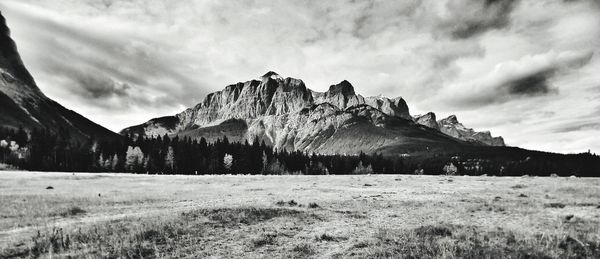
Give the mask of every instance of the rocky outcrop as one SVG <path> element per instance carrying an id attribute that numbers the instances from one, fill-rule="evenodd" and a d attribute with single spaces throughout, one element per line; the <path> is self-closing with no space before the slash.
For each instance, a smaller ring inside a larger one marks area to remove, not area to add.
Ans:
<path id="1" fill-rule="evenodd" d="M 402 97 L 397 97 L 393 99 L 390 99 L 386 97 L 379 96 L 377 97 L 365 97 L 365 104 L 374 107 L 391 116 L 401 117 L 405 119 L 411 119 L 408 105 Z"/>
<path id="2" fill-rule="evenodd" d="M 383 96 L 365 97 L 359 94 L 356 94 L 354 88 L 350 82 L 345 80 L 335 85 L 331 85 L 328 91 L 323 93 L 313 92 L 314 99 L 316 104 L 325 103 L 329 103 L 343 110 L 354 106 L 363 105 L 367 105 L 380 110 L 384 113 L 391 116 L 404 118 L 405 119 L 411 119 L 408 106 L 403 98 L 399 97 L 392 99 Z"/>
<path id="3" fill-rule="evenodd" d="M 17 128 L 22 126 L 26 129 L 30 130 L 34 128 L 45 128 L 51 131 L 56 131 L 60 128 L 69 130 L 71 136 L 80 140 L 88 139 L 93 136 L 96 138 L 113 138 L 118 137 L 118 135 L 89 120 L 73 111 L 67 109 L 44 95 L 37 86 L 34 80 L 24 65 L 17 50 L 16 45 L 10 36 L 10 32 L 5 19 L 0 12 L 0 127 Z"/>
<path id="4" fill-rule="evenodd" d="M 348 81 L 344 80 L 338 84 L 330 86 L 328 91 L 322 94 L 320 94 L 318 100 L 316 100 L 316 104 L 325 103 L 329 103 L 337 107 L 342 110 L 345 110 L 346 108 L 366 103 L 363 97 L 355 94 L 354 88 Z"/>
<path id="5" fill-rule="evenodd" d="M 490 131 L 477 132 L 470 128 L 465 127 L 462 123 L 460 123 L 455 115 L 452 115 L 448 117 L 439 121 L 438 122 L 439 128 L 441 132 L 450 136 L 460 139 L 468 141 L 474 141 L 482 143 L 493 146 L 506 146 L 502 137 L 492 137 Z"/>
<path id="6" fill-rule="evenodd" d="M 440 130 L 440 128 L 436 119 L 436 117 L 435 113 L 431 112 L 430 112 L 423 115 L 418 115 L 414 117 L 415 122 L 419 124 L 436 130 Z"/>

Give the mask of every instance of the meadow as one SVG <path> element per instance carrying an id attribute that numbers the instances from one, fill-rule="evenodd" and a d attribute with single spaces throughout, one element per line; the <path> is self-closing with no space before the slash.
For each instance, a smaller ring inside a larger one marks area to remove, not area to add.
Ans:
<path id="1" fill-rule="evenodd" d="M 0 258 L 317 258 L 600 258 L 600 178 L 387 175 L 255 176 L 200 176 L 64 173 L 0 171 Z"/>

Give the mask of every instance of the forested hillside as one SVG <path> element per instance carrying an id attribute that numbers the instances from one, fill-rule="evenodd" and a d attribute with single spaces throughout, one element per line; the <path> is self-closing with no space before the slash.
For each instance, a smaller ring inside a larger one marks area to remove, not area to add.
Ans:
<path id="1" fill-rule="evenodd" d="M 226 136 L 210 144 L 203 138 L 197 141 L 187 137 L 183 138 L 167 136 L 135 139 L 129 136 L 113 140 L 97 140 L 93 138 L 84 143 L 73 140 L 67 130 L 59 129 L 57 134 L 44 130 L 34 130 L 28 133 L 23 129 L 16 130 L 5 128 L 0 131 L 0 163 L 12 165 L 22 169 L 44 171 L 119 172 L 162 174 L 366 174 L 370 173 L 385 174 L 452 174 L 479 175 L 483 174 L 504 176 L 533 175 L 547 176 L 553 174 L 567 176 L 571 175 L 584 176 L 600 176 L 600 156 L 588 153 L 567 155 L 533 151 L 507 147 L 474 147 L 470 150 L 425 153 L 418 156 L 385 156 L 381 154 L 368 155 L 363 153 L 354 156 L 310 154 L 297 151 L 275 150 L 257 139 L 251 143 L 230 142 Z"/>

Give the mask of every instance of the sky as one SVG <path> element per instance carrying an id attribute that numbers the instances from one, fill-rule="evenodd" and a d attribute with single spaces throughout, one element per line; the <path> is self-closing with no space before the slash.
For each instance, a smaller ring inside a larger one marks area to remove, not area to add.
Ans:
<path id="1" fill-rule="evenodd" d="M 600 0 L 408 0 L 399 1 L 353 0 L 312 1 L 300 0 L 215 0 L 193 1 L 149 0 L 0 0 L 0 9 L 6 18 L 25 64 L 44 93 L 69 108 L 114 131 L 158 117 L 175 114 L 202 101 L 206 94 L 223 89 L 227 85 L 254 79 L 271 70 L 285 77 L 301 78 L 312 90 L 325 91 L 332 85 L 346 79 L 353 84 L 357 93 L 364 95 L 402 96 L 407 102 L 413 115 L 434 111 L 439 119 L 455 114 L 462 123 L 477 130 L 490 130 L 494 136 L 502 135 L 508 145 L 538 150 L 567 153 L 592 151 L 600 154 Z"/>

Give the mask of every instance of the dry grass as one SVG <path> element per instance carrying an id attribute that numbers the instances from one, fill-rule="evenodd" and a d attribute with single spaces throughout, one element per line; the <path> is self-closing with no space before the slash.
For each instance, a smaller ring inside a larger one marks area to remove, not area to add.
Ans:
<path id="1" fill-rule="evenodd" d="M 465 177 L 397 176 L 146 176 L 103 174 L 99 175 L 10 172 L 1 172 L 0 180 L 0 258 L 46 257 L 61 258 L 159 258 L 166 257 L 207 258 L 488 258 L 600 258 L 599 204 L 600 179 Z M 50 185 L 55 189 L 45 190 Z"/>
<path id="2" fill-rule="evenodd" d="M 54 228 L 44 231 L 39 231 L 31 238 L 31 242 L 26 243 L 7 249 L 0 254 L 0 258 L 29 257 L 35 257 L 52 254 L 56 256 L 85 256 L 92 255 L 109 258 L 184 257 L 184 251 L 215 237 L 224 237 L 237 229 L 260 223 L 264 224 L 276 218 L 286 218 L 286 220 L 305 220 L 312 216 L 307 213 L 290 209 L 268 208 L 236 208 L 234 209 L 201 209 L 183 213 L 173 218 L 126 220 L 96 224 L 83 228 L 70 229 Z M 250 239 L 252 249 L 274 244 L 277 237 L 277 233 L 262 233 L 258 236 Z M 199 255 L 205 255 L 201 250 Z"/>
<path id="3" fill-rule="evenodd" d="M 380 229 L 368 242 L 362 241 L 354 245 L 343 254 L 343 258 L 600 258 L 600 240 L 597 234 L 597 225 L 587 225 L 586 230 L 574 232 L 570 234 L 552 235 L 524 235 L 499 228 L 495 230 L 486 230 L 478 227 L 453 225 L 437 225 L 433 226 L 423 226 L 412 230 Z"/>

